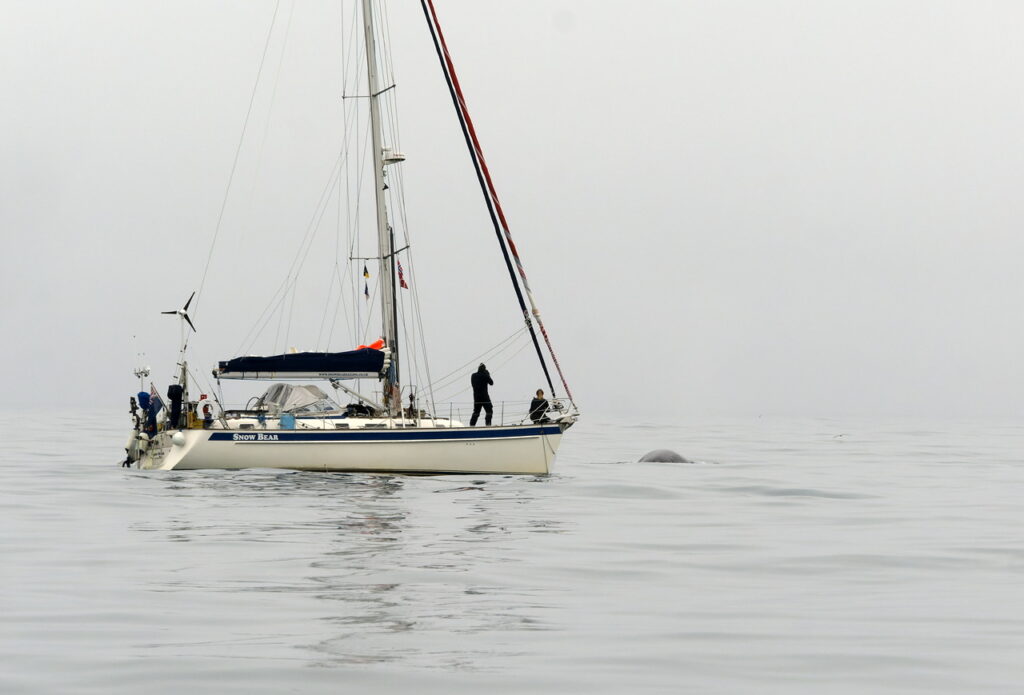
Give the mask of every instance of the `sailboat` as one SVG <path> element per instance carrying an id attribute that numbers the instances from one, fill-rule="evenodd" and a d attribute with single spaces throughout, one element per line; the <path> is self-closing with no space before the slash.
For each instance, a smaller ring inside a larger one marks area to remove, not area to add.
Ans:
<path id="1" fill-rule="evenodd" d="M 400 166 L 404 158 L 384 136 L 380 101 L 394 85 L 382 85 L 377 43 L 387 32 L 378 32 L 379 12 L 373 0 L 360 0 L 367 94 L 361 96 L 368 107 L 375 193 L 376 260 L 379 272 L 380 338 L 346 351 L 285 352 L 271 355 L 243 355 L 218 362 L 211 375 L 219 388 L 201 390 L 187 360 L 189 337 L 196 331 L 189 311 L 195 292 L 181 309 L 162 313 L 177 315 L 182 328 L 176 377 L 164 396 L 143 384 L 150 368 L 135 371 L 141 390 L 131 400 L 132 431 L 127 442 L 124 465 L 153 470 L 224 469 L 260 468 L 395 473 L 550 474 L 563 434 L 579 419 L 579 412 L 554 352 L 485 161 L 432 0 L 421 0 L 421 7 L 519 306 L 523 336 L 528 334 L 551 394 L 492 424 L 489 402 L 484 426 L 475 426 L 479 405 L 469 425 L 435 402 L 428 388 L 426 398 L 402 382 L 402 347 L 397 292 L 406 285 L 400 258 L 409 248 L 398 246 L 387 205 L 388 168 Z M 223 380 L 271 382 L 243 407 L 229 408 L 217 393 Z M 556 389 L 545 355 L 551 356 L 562 389 Z M 370 396 L 358 385 L 368 382 L 377 386 Z M 341 405 L 339 394 L 351 401 Z"/>

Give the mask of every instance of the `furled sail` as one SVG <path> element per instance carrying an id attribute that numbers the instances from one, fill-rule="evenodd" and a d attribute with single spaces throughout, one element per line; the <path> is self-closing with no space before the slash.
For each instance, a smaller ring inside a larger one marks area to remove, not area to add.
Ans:
<path id="1" fill-rule="evenodd" d="M 308 379 L 312 378 L 331 379 L 377 378 L 387 369 L 387 351 L 368 348 L 343 352 L 302 352 L 268 356 L 247 356 L 219 362 L 214 374 L 217 379 L 275 380 L 280 379 Z"/>

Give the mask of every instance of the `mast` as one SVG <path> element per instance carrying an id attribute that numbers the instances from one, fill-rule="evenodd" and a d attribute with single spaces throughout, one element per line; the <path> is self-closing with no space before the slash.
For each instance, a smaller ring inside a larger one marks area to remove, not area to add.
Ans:
<path id="1" fill-rule="evenodd" d="M 397 316 L 395 300 L 395 283 L 393 235 L 388 220 L 385 193 L 383 141 L 379 100 L 381 92 L 379 81 L 373 25 L 373 12 L 371 0 L 362 0 L 369 95 L 378 237 L 382 319 L 382 332 L 387 346 L 391 351 L 391 365 L 386 376 L 385 401 L 393 413 L 401 409 L 399 390 L 399 366 Z"/>

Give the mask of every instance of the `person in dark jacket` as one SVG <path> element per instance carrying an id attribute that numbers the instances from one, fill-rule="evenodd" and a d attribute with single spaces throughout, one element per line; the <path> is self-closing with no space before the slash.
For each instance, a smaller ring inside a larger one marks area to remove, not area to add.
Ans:
<path id="1" fill-rule="evenodd" d="M 492 422 L 493 408 L 488 391 L 488 386 L 493 385 L 493 381 L 484 364 L 481 363 L 476 373 L 471 376 L 471 382 L 473 390 L 474 400 L 474 408 L 470 423 L 470 426 L 475 426 L 479 417 L 482 408 L 485 412 L 485 422 L 486 426 L 490 426 Z"/>
<path id="2" fill-rule="evenodd" d="M 549 403 L 544 397 L 544 393 L 542 389 L 538 389 L 535 397 L 530 404 L 529 415 L 532 422 L 537 423 L 548 423 L 550 421 L 546 415 L 549 407 Z"/>

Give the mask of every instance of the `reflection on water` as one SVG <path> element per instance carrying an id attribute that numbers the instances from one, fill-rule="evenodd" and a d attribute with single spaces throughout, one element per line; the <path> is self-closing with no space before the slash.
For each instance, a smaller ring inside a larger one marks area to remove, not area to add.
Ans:
<path id="1" fill-rule="evenodd" d="M 467 635 L 545 630 L 559 593 L 532 583 L 518 555 L 533 535 L 563 533 L 567 522 L 545 515 L 552 499 L 547 493 L 552 478 L 465 478 L 249 471 L 169 473 L 135 473 L 139 483 L 169 511 L 166 517 L 154 517 L 131 524 L 134 533 L 162 536 L 166 542 L 229 548 L 240 570 L 208 587 L 208 591 L 234 594 L 258 592 L 263 600 L 291 604 L 320 626 L 318 639 L 299 645 L 312 666 L 404 662 L 431 668 L 481 669 Z M 180 578 L 190 568 L 178 567 L 151 577 L 150 590 L 192 592 L 199 587 Z M 485 654 L 489 661 L 501 656 L 491 640 Z"/>
<path id="2" fill-rule="evenodd" d="M 904 693 L 1014 692 L 1023 679 L 1024 617 L 1020 595 L 1024 428 L 1015 423 L 914 423 L 765 419 L 639 426 L 583 421 L 562 444 L 558 475 L 550 477 L 400 476 L 251 471 L 140 472 L 116 466 L 124 435 L 122 415 L 83 416 L 54 432 L 47 417 L 0 419 L 0 654 L 0 693 L 220 692 L 544 693 L 586 688 L 588 693 L 657 692 Z M 640 453 L 664 447 L 715 465 L 635 463 Z"/>

